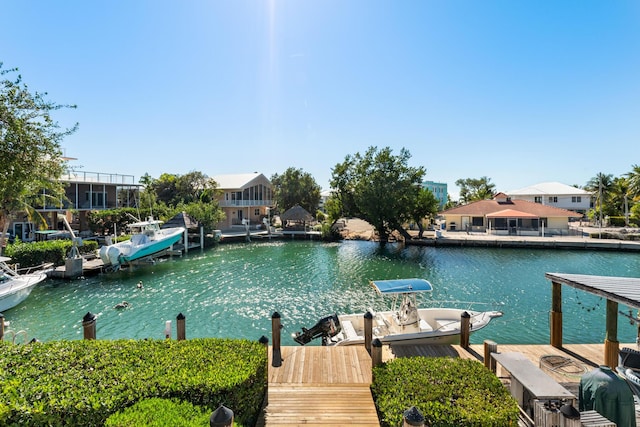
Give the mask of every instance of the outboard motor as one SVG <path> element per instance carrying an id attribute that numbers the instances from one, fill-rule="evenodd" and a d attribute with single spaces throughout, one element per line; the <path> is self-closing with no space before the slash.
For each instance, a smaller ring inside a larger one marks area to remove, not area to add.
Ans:
<path id="1" fill-rule="evenodd" d="M 321 337 L 323 338 L 323 345 L 325 345 L 327 340 L 339 333 L 341 329 L 337 314 L 335 314 L 320 319 L 312 328 L 308 329 L 303 327 L 301 332 L 296 332 L 293 336 L 294 340 L 301 345 L 304 345 L 310 342 L 314 339 Z"/>

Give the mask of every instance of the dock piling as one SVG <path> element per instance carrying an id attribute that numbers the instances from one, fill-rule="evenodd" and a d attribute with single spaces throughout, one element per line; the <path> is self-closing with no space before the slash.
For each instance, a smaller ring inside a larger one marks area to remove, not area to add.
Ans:
<path id="1" fill-rule="evenodd" d="M 364 315 L 364 340 L 365 348 L 369 354 L 371 354 L 372 332 L 372 323 L 373 315 L 368 310 Z"/>
<path id="2" fill-rule="evenodd" d="M 491 340 L 484 340 L 484 366 L 489 369 L 494 373 L 496 373 L 496 363 L 495 359 L 491 355 L 491 353 L 498 353 L 498 346 L 496 342 Z"/>
<path id="3" fill-rule="evenodd" d="M 460 336 L 460 344 L 462 348 L 467 349 L 469 348 L 470 330 L 471 324 L 470 326 L 470 321 L 471 315 L 465 310 L 461 315 L 461 324 L 460 322 L 461 327 Z"/>
<path id="4" fill-rule="evenodd" d="M 84 340 L 96 340 L 96 320 L 97 316 L 88 311 L 87 314 L 83 318 L 83 323 L 82 321 L 84 336 Z"/>
<path id="5" fill-rule="evenodd" d="M 272 337 L 273 341 L 272 352 L 272 367 L 279 367 L 282 365 L 281 348 L 281 317 L 278 312 L 274 312 L 272 316 Z"/>
<path id="6" fill-rule="evenodd" d="M 179 313 L 176 318 L 177 338 L 178 341 L 185 340 L 186 338 L 186 320 L 185 316 L 181 313 Z"/>

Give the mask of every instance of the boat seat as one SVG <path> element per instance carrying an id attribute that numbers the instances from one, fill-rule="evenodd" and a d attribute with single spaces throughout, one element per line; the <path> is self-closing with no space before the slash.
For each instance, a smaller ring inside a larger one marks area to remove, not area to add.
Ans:
<path id="1" fill-rule="evenodd" d="M 343 332 L 345 336 L 345 339 L 348 339 L 357 338 L 358 336 L 354 327 L 351 321 L 348 320 L 344 320 L 340 322 L 342 329 Z"/>
<path id="2" fill-rule="evenodd" d="M 433 330 L 431 326 L 423 319 L 421 318 L 419 321 L 419 328 L 421 332 L 426 332 L 431 331 Z"/>
<path id="3" fill-rule="evenodd" d="M 460 328 L 460 322 L 458 321 L 447 319 L 436 319 L 436 324 L 439 328 L 436 330 L 443 331 L 450 331 L 459 330 Z"/>

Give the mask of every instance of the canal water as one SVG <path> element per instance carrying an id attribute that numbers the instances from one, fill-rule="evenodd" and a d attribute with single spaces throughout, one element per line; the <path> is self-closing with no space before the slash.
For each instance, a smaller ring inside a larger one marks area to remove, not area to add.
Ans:
<path id="1" fill-rule="evenodd" d="M 164 338 L 165 321 L 172 320 L 172 334 L 175 339 L 175 318 L 180 312 L 186 316 L 187 338 L 204 337 L 223 337 L 257 339 L 264 335 L 271 339 L 271 316 L 276 311 L 281 315 L 283 328 L 282 345 L 296 345 L 290 336 L 294 332 L 314 325 L 319 318 L 334 313 L 364 312 L 368 307 L 378 310 L 388 308 L 390 301 L 376 295 L 368 283 L 369 279 L 424 278 L 433 283 L 434 291 L 420 300 L 423 307 L 428 305 L 501 310 L 505 314 L 471 337 L 471 343 L 480 343 L 485 339 L 492 339 L 500 343 L 548 343 L 551 284 L 543 275 L 548 272 L 635 277 L 640 277 L 640 256 L 633 253 L 514 249 L 408 247 L 392 244 L 382 248 L 375 242 L 356 241 L 328 244 L 319 242 L 274 240 L 249 243 L 226 244 L 131 270 L 68 281 L 49 280 L 38 286 L 22 304 L 4 313 L 12 330 L 26 330 L 28 337 L 43 341 L 83 339 L 82 319 L 88 311 L 98 315 L 96 333 L 98 339 L 127 339 Z M 604 341 L 606 300 L 563 286 L 564 343 L 600 343 Z M 624 316 L 619 317 L 619 341 L 634 342 L 638 330 Z M 129 303 L 128 309 L 113 308 L 124 300 Z"/>

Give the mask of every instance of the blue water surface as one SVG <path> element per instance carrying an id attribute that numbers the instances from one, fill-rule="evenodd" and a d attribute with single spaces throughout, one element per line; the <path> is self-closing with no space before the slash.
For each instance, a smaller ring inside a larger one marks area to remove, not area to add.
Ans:
<path id="1" fill-rule="evenodd" d="M 548 272 L 634 277 L 640 277 L 640 256 L 634 253 L 527 249 L 443 248 L 391 245 L 382 248 L 375 242 L 351 241 L 330 244 L 306 241 L 273 241 L 225 244 L 203 251 L 190 252 L 187 256 L 163 260 L 154 265 L 70 281 L 49 280 L 38 286 L 27 300 L 4 314 L 14 330 L 26 330 L 28 336 L 42 340 L 83 339 L 82 317 L 88 312 L 97 314 L 97 339 L 121 339 L 164 338 L 165 321 L 171 320 L 175 338 L 175 318 L 180 312 L 186 316 L 187 337 L 223 337 L 257 339 L 264 335 L 271 339 L 271 317 L 275 311 L 281 315 L 283 327 L 283 345 L 296 345 L 290 337 L 291 333 L 313 325 L 319 318 L 332 313 L 364 312 L 369 306 L 378 311 L 389 307 L 389 301 L 376 295 L 368 284 L 368 280 L 417 277 L 429 280 L 434 285 L 434 292 L 422 298 L 421 305 L 450 306 L 502 310 L 505 316 L 493 320 L 489 326 L 471 337 L 471 343 L 480 343 L 485 339 L 492 339 L 499 343 L 548 343 L 552 284 L 543 276 Z M 563 285 L 564 343 L 600 343 L 604 341 L 606 300 Z M 624 316 L 619 317 L 619 341 L 634 342 L 638 331 Z M 113 307 L 126 300 L 131 306 L 123 310 Z M 143 289 L 136 287 L 141 280 Z"/>

